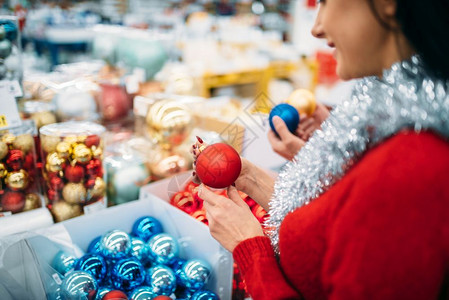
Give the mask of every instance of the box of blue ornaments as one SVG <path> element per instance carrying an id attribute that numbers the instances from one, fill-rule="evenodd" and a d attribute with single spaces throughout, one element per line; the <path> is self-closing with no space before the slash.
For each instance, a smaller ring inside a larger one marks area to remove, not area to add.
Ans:
<path id="1" fill-rule="evenodd" d="M 231 299 L 232 267 L 233 263 L 231 254 L 221 247 L 211 236 L 208 227 L 155 196 L 106 209 L 95 214 L 86 215 L 57 224 L 50 227 L 0 241 L 0 248 L 6 249 L 0 255 L 0 299 L 77 299 L 99 300 L 116 299 L 142 300 L 185 299 L 200 300 Z"/>

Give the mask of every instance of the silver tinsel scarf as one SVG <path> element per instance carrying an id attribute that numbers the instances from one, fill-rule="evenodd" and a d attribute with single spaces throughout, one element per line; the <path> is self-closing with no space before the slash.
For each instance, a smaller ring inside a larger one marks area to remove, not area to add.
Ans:
<path id="1" fill-rule="evenodd" d="M 270 217 L 265 224 L 275 250 L 279 255 L 279 230 L 281 223 L 286 215 L 298 208 L 308 204 L 335 184 L 358 160 L 364 152 L 403 129 L 412 129 L 418 132 L 422 130 L 431 130 L 444 137 L 449 139 L 449 97 L 448 92 L 449 82 L 437 79 L 426 72 L 421 60 L 418 56 L 414 56 L 409 60 L 394 64 L 389 70 L 384 71 L 382 78 L 374 77 L 365 78 L 356 83 L 349 101 L 344 102 L 333 110 L 329 117 L 322 125 L 322 129 L 315 132 L 308 142 L 298 153 L 293 161 L 288 163 L 281 171 L 275 184 L 273 195 L 270 202 Z"/>

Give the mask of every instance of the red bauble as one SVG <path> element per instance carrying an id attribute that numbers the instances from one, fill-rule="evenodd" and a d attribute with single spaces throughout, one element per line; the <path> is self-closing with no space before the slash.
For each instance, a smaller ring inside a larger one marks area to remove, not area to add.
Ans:
<path id="1" fill-rule="evenodd" d="M 47 195 L 48 199 L 51 203 L 60 199 L 59 193 L 56 191 L 52 189 L 48 189 L 47 191 Z"/>
<path id="2" fill-rule="evenodd" d="M 35 164 L 35 158 L 33 153 L 31 152 L 27 154 L 25 158 L 23 167 L 26 171 L 30 172 L 31 169 L 32 171 L 35 167 L 34 162 Z"/>
<path id="3" fill-rule="evenodd" d="M 88 189 L 92 189 L 95 185 L 96 177 L 95 177 L 88 179 L 85 184 L 85 187 Z"/>
<path id="4" fill-rule="evenodd" d="M 203 210 L 198 210 L 191 214 L 192 217 L 201 222 L 207 225 L 208 225 L 208 220 L 206 214 L 207 213 Z"/>
<path id="5" fill-rule="evenodd" d="M 114 290 L 107 293 L 103 296 L 102 300 L 113 300 L 111 299 L 118 300 L 128 300 L 128 298 L 125 293 L 119 290 Z"/>
<path id="6" fill-rule="evenodd" d="M 22 151 L 20 150 L 14 149 L 16 150 L 10 150 L 7 157 L 6 163 L 8 168 L 13 170 L 16 171 L 20 170 L 22 168 L 24 161 L 24 155 Z"/>
<path id="7" fill-rule="evenodd" d="M 223 143 L 218 143 L 207 146 L 198 156 L 196 164 L 196 172 L 199 178 L 204 184 L 213 188 L 225 188 L 233 184 L 240 174 L 242 163 L 239 155 L 235 149 L 228 145 Z"/>
<path id="8" fill-rule="evenodd" d="M 102 175 L 102 165 L 100 160 L 96 159 L 93 159 L 87 164 L 86 169 L 87 174 L 91 177 L 101 177 Z"/>
<path id="9" fill-rule="evenodd" d="M 152 299 L 155 300 L 170 300 L 172 299 L 168 296 L 162 295 L 158 295 L 160 296 L 156 296 L 156 297 Z"/>
<path id="10" fill-rule="evenodd" d="M 79 183 L 84 178 L 85 172 L 83 167 L 79 165 L 72 166 L 70 165 L 65 168 L 64 173 L 68 181 L 75 183 Z"/>
<path id="11" fill-rule="evenodd" d="M 64 184 L 63 180 L 59 177 L 54 176 L 49 179 L 49 184 L 50 188 L 56 191 L 61 191 L 64 186 Z"/>
<path id="12" fill-rule="evenodd" d="M 268 215 L 267 216 L 267 212 L 259 205 L 256 205 L 251 209 L 253 214 L 257 219 L 260 223 L 263 223 Z"/>
<path id="13" fill-rule="evenodd" d="M 21 192 L 8 191 L 2 196 L 1 205 L 3 211 L 10 211 L 13 213 L 17 213 L 22 211 L 25 205 L 25 194 Z"/>
<path id="14" fill-rule="evenodd" d="M 86 146 L 90 148 L 90 147 L 94 146 L 98 147 L 100 143 L 100 137 L 97 135 L 89 135 L 84 142 Z"/>
<path id="15" fill-rule="evenodd" d="M 199 208 L 200 204 L 198 200 L 196 200 L 190 192 L 180 192 L 176 194 L 175 194 L 171 200 L 172 205 L 179 208 L 185 212 L 189 214 L 191 214 L 197 210 Z"/>

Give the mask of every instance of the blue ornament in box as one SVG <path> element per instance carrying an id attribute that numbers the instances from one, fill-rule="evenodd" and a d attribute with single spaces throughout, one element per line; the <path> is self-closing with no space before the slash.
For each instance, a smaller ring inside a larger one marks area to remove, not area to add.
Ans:
<path id="1" fill-rule="evenodd" d="M 101 236 L 98 236 L 90 242 L 89 247 L 88 245 L 87 253 L 98 253 L 100 252 L 100 248 Z"/>
<path id="2" fill-rule="evenodd" d="M 133 291 L 133 292 L 129 294 L 129 298 L 133 300 L 150 300 L 154 299 L 157 295 L 158 294 L 153 293 L 152 288 L 148 286 L 142 286 L 137 288 Z"/>
<path id="3" fill-rule="evenodd" d="M 137 259 L 144 264 L 148 259 L 147 258 L 147 246 L 145 242 L 141 239 L 136 237 L 131 237 L 131 245 L 132 243 L 131 250 L 131 255 L 133 256 Z"/>
<path id="4" fill-rule="evenodd" d="M 131 251 L 131 239 L 129 235 L 125 232 L 120 230 L 113 230 L 103 235 L 100 244 L 100 251 L 103 256 L 107 259 L 116 260 L 126 257 Z"/>
<path id="5" fill-rule="evenodd" d="M 89 273 L 99 282 L 103 281 L 107 273 L 107 266 L 106 262 L 104 258 L 98 254 L 92 253 L 85 255 L 79 259 L 77 261 L 75 265 L 75 270 L 80 270 Z"/>
<path id="6" fill-rule="evenodd" d="M 279 116 L 286 124 L 290 132 L 294 133 L 296 130 L 300 121 L 300 119 L 298 111 L 292 105 L 284 103 L 283 103 L 276 105 L 271 111 L 269 115 L 269 123 L 272 130 L 277 134 L 278 134 L 276 131 L 272 120 L 274 116 Z"/>
<path id="7" fill-rule="evenodd" d="M 126 258 L 117 262 L 114 266 L 111 272 L 112 278 L 112 282 L 115 288 L 121 290 L 128 292 L 141 285 L 145 280 L 145 272 L 144 268 L 140 262 L 134 258 Z"/>
<path id="8" fill-rule="evenodd" d="M 214 293 L 210 291 L 206 290 L 196 291 L 191 297 L 190 300 L 219 300 L 219 297 Z"/>
<path id="9" fill-rule="evenodd" d="M 176 256 L 178 256 L 179 248 L 177 241 L 171 236 L 162 232 L 161 234 L 156 235 L 151 238 L 148 243 L 148 252 L 154 262 L 158 264 L 162 264 L 167 265 L 173 262 Z"/>
<path id="10" fill-rule="evenodd" d="M 171 267 L 177 278 L 177 282 L 180 283 L 180 275 L 182 271 L 182 268 L 186 262 L 186 260 L 176 257 L 169 266 Z"/>
<path id="11" fill-rule="evenodd" d="M 209 265 L 205 261 L 198 259 L 190 259 L 182 267 L 179 275 L 181 284 L 189 290 L 195 291 L 203 288 L 207 283 L 210 277 L 211 273 L 211 269 Z"/>
<path id="12" fill-rule="evenodd" d="M 13 21 L 2 19 L 4 20 L 0 20 L 0 26 L 3 27 L 6 33 L 6 39 L 7 39 L 12 42 L 15 42 L 17 38 L 18 34 L 18 29 L 16 25 Z"/>
<path id="13" fill-rule="evenodd" d="M 61 250 L 57 253 L 53 259 L 51 264 L 54 269 L 62 275 L 64 276 L 67 272 L 73 269 L 76 261 L 76 258 L 72 255 L 71 255 L 66 252 Z"/>
<path id="14" fill-rule="evenodd" d="M 176 287 L 176 278 L 174 272 L 167 266 L 160 265 L 150 268 L 147 273 L 146 280 L 147 284 L 151 287 L 153 292 L 157 295 L 171 295 L 175 291 Z"/>
<path id="15" fill-rule="evenodd" d="M 95 300 L 102 300 L 104 295 L 105 295 L 109 292 L 113 290 L 111 287 L 100 287 L 98 290 L 97 294 L 95 298 Z"/>
<path id="16" fill-rule="evenodd" d="M 132 231 L 132 235 L 133 235 L 140 238 L 144 241 L 146 242 L 152 237 L 155 235 L 163 232 L 163 229 L 161 224 L 156 218 L 149 216 L 145 216 L 138 219 L 137 219 L 133 225 Z"/>
<path id="17" fill-rule="evenodd" d="M 83 271 L 73 271 L 68 273 L 61 284 L 61 293 L 62 299 L 68 300 L 77 299 L 87 300 L 88 299 L 94 299 L 98 289 L 97 283 L 91 274 Z"/>

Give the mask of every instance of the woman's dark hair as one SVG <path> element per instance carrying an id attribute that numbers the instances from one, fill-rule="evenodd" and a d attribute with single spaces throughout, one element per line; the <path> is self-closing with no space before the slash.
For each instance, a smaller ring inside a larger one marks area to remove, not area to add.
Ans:
<path id="1" fill-rule="evenodd" d="M 397 5 L 396 14 L 396 18 L 401 30 L 412 46 L 420 56 L 431 73 L 443 79 L 449 79 L 449 0 L 396 0 Z M 380 16 L 375 7 L 374 0 L 368 0 L 374 14 L 382 25 L 392 29 Z"/>

